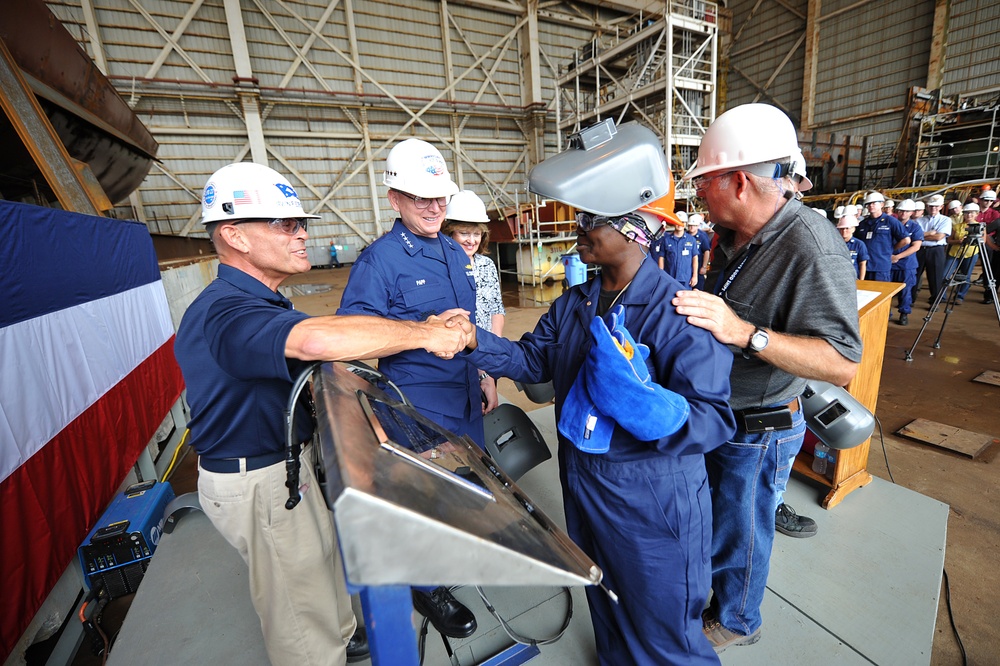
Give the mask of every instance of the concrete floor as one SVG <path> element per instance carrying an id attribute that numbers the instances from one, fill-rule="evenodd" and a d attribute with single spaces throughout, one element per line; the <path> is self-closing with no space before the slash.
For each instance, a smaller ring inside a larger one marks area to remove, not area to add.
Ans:
<path id="1" fill-rule="evenodd" d="M 936 313 L 908 363 L 903 353 L 911 347 L 927 310 L 916 306 L 909 327 L 889 326 L 877 414 L 883 428 L 884 446 L 878 441 L 878 430 L 872 444 L 869 467 L 873 475 L 895 483 L 950 505 L 945 567 L 950 583 L 955 621 L 971 663 L 995 663 L 1000 650 L 1000 633 L 994 627 L 1000 604 L 992 593 L 1000 587 L 1000 573 L 995 554 L 1000 548 L 1000 499 L 993 467 L 1000 447 L 993 445 L 975 460 L 892 434 L 914 419 L 923 418 L 1000 438 L 1000 419 L 996 413 L 1000 400 L 1000 388 L 970 381 L 984 370 L 1000 371 L 1000 325 L 994 308 L 980 303 L 983 288 L 974 286 L 964 304 L 956 308 L 948 320 L 939 350 L 931 348 L 945 314 Z M 286 281 L 286 287 L 297 290 L 291 295 L 298 309 L 316 315 L 334 313 L 350 270 L 346 268 L 331 270 L 318 269 Z M 504 289 L 508 312 L 504 334 L 511 339 L 532 328 L 545 309 L 535 303 L 559 294 L 559 286 L 519 290 L 515 287 Z M 948 617 L 945 594 L 942 590 L 930 663 L 943 665 L 963 663 Z M 506 399 L 528 410 L 539 408 L 517 391 L 510 380 L 500 379 L 500 392 Z M 819 515 L 824 509 L 806 504 L 795 508 L 804 515 Z M 897 567 L 907 567 L 906 553 L 901 551 Z"/>

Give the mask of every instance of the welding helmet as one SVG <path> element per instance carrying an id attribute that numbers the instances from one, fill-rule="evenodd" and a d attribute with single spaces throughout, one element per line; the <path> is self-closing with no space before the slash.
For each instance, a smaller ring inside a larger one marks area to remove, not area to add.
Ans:
<path id="1" fill-rule="evenodd" d="M 617 126 L 609 119 L 572 135 L 568 149 L 543 161 L 534 167 L 529 174 L 529 190 L 543 197 L 562 202 L 581 210 L 604 216 L 618 216 L 630 213 L 673 192 L 672 184 L 662 145 L 653 131 L 633 122 Z"/>
<path id="2" fill-rule="evenodd" d="M 687 180 L 712 172 L 744 170 L 760 176 L 777 177 L 791 174 L 791 158 L 800 153 L 796 131 L 787 115 L 776 107 L 767 104 L 754 103 L 737 106 L 723 113 L 709 126 L 701 141 L 696 162 L 683 178 Z M 764 167 L 752 170 L 741 168 L 753 166 Z"/>
<path id="3" fill-rule="evenodd" d="M 440 152 L 433 145 L 420 139 L 410 138 L 396 144 L 388 154 L 385 167 L 383 183 L 390 188 L 416 196 L 427 198 L 449 197 L 458 193 L 459 188 L 451 179 L 447 166 Z"/>
<path id="4" fill-rule="evenodd" d="M 283 176 L 269 167 L 251 162 L 241 162 L 224 166 L 210 176 L 203 190 L 202 199 L 202 224 L 247 219 L 279 219 L 283 218 L 316 219 L 320 216 L 305 213 L 296 192 Z"/>
<path id="5" fill-rule="evenodd" d="M 462 190 L 453 196 L 447 207 L 446 216 L 447 221 L 478 223 L 488 223 L 489 219 L 485 205 L 478 195 L 470 190 Z"/>

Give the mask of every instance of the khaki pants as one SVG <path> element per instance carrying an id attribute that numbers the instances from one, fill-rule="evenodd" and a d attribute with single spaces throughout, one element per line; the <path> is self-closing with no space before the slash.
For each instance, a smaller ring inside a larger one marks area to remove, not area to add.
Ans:
<path id="1" fill-rule="evenodd" d="M 248 565 L 250 590 L 254 607 L 259 617 L 269 658 L 273 666 L 340 665 L 346 664 L 346 646 L 357 626 L 347 590 L 331 512 L 327 510 L 312 468 L 312 448 L 303 451 L 300 479 L 302 500 L 292 511 L 286 510 L 284 504 L 288 497 L 284 462 L 250 472 L 222 474 L 199 469 L 199 495 L 204 512 L 224 538 L 237 549 Z"/>

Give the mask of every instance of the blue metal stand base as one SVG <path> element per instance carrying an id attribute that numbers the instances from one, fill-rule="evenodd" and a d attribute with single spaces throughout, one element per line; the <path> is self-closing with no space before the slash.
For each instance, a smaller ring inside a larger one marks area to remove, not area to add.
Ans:
<path id="1" fill-rule="evenodd" d="M 413 606 L 410 586 L 376 586 L 359 588 L 372 663 L 376 666 L 419 666 L 416 636 L 412 623 Z"/>

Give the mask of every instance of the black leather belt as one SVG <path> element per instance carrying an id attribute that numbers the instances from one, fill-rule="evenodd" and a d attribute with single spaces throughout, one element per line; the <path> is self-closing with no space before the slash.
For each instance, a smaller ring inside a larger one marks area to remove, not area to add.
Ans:
<path id="1" fill-rule="evenodd" d="M 286 454 L 282 452 L 274 452 L 243 458 L 215 459 L 203 457 L 199 457 L 199 466 L 203 469 L 215 473 L 237 473 L 241 471 L 240 460 L 245 460 L 245 470 L 250 471 L 259 469 L 284 461 Z"/>

